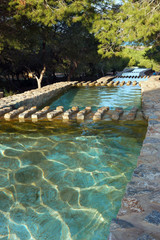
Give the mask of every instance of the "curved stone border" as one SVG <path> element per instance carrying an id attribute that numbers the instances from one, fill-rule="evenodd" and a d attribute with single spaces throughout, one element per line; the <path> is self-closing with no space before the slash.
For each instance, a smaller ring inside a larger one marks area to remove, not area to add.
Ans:
<path id="1" fill-rule="evenodd" d="M 160 80 L 160 76 L 158 77 L 151 77 L 148 81 L 141 82 L 142 100 L 142 108 L 145 116 L 148 121 L 148 126 L 146 136 L 141 149 L 140 155 L 138 159 L 137 167 L 134 171 L 131 181 L 129 182 L 127 186 L 125 195 L 122 201 L 121 209 L 120 209 L 116 219 L 113 219 L 110 227 L 110 231 L 109 240 L 160 240 Z"/>

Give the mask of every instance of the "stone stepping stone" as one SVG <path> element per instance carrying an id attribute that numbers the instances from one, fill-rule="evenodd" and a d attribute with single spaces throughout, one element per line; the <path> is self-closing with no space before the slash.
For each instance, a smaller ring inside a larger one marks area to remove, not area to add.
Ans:
<path id="1" fill-rule="evenodd" d="M 95 86 L 101 86 L 101 84 L 102 83 L 99 82 L 95 83 Z"/>
<path id="2" fill-rule="evenodd" d="M 77 85 L 77 87 L 82 87 L 85 82 L 83 80 L 82 82 L 78 82 Z"/>
<path id="3" fill-rule="evenodd" d="M 137 81 L 133 81 L 132 85 L 135 86 L 138 84 Z"/>
<path id="4" fill-rule="evenodd" d="M 82 83 L 82 86 L 88 86 L 90 82 L 91 84 L 91 81 L 90 81 L 86 81 L 88 82 Z"/>
<path id="5" fill-rule="evenodd" d="M 19 113 L 19 117 L 18 115 L 19 120 L 23 120 L 28 117 L 32 114 L 36 112 L 37 111 L 37 107 L 35 106 L 33 106 L 33 107 L 27 110 L 20 114 Z"/>
<path id="6" fill-rule="evenodd" d="M 130 86 L 132 82 L 130 81 L 129 81 L 125 84 L 128 86 Z"/>
<path id="7" fill-rule="evenodd" d="M 114 82 L 113 86 L 115 86 L 115 87 L 119 85 L 119 83 L 121 82 L 118 81 Z"/>
<path id="8" fill-rule="evenodd" d="M 64 111 L 63 117 L 62 115 L 63 120 L 70 120 L 71 119 L 73 114 L 77 113 L 79 110 L 79 108 L 77 107 L 72 107 L 72 108 L 68 110 L 65 112 Z"/>
<path id="9" fill-rule="evenodd" d="M 127 82 L 123 81 L 121 83 L 120 81 L 120 86 L 126 85 L 124 84 Z"/>
<path id="10" fill-rule="evenodd" d="M 86 108 L 82 110 L 77 113 L 77 120 L 82 120 L 83 121 L 85 119 L 86 115 L 90 113 L 91 111 L 91 107 L 87 106 L 89 107 L 86 107 Z"/>
<path id="11" fill-rule="evenodd" d="M 12 107 L 7 107 L 0 109 L 0 117 L 9 112 L 12 110 Z"/>
<path id="12" fill-rule="evenodd" d="M 116 108 L 114 112 L 111 117 L 112 120 L 119 120 L 121 115 L 122 115 L 124 111 L 123 108 Z"/>
<path id="13" fill-rule="evenodd" d="M 21 106 L 23 107 L 19 107 L 19 108 L 14 110 L 10 112 L 5 114 L 4 117 L 5 120 L 9 120 L 13 118 L 19 114 L 25 111 L 27 107 L 25 106 Z"/>
<path id="14" fill-rule="evenodd" d="M 47 113 L 47 119 L 50 120 L 51 120 L 57 116 L 64 112 L 64 107 L 63 106 L 59 106 L 55 109 L 57 110 L 50 111 L 52 112 Z"/>
<path id="15" fill-rule="evenodd" d="M 76 87 L 78 82 L 76 81 L 77 82 L 73 82 L 72 85 L 74 87 Z"/>
<path id="16" fill-rule="evenodd" d="M 100 107 L 102 108 L 98 109 L 96 113 L 94 114 L 93 118 L 94 122 L 96 120 L 97 121 L 98 120 L 102 120 L 102 118 L 106 111 L 107 112 L 109 109 L 109 107 Z"/>
<path id="17" fill-rule="evenodd" d="M 133 107 L 130 111 L 126 118 L 126 120 L 131 120 L 131 121 L 135 120 L 137 114 L 138 108 L 137 107 Z"/>
<path id="18" fill-rule="evenodd" d="M 115 81 L 110 81 L 112 82 L 107 83 L 108 88 L 109 87 L 113 86 L 114 82 Z"/>
<path id="19" fill-rule="evenodd" d="M 37 112 L 36 113 L 31 115 L 31 117 L 33 121 L 37 121 L 40 117 L 44 116 L 45 114 L 49 112 L 50 108 L 51 107 L 47 106 L 45 107 L 41 110 Z"/>
<path id="20" fill-rule="evenodd" d="M 89 83 L 89 85 L 90 87 L 95 86 L 95 82 L 91 82 L 93 83 Z"/>

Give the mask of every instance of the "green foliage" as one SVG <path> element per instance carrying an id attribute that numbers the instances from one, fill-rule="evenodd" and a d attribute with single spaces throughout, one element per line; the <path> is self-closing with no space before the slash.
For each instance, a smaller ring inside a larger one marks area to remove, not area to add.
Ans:
<path id="1" fill-rule="evenodd" d="M 6 89 L 3 89 L 4 97 L 12 96 L 13 95 L 17 93 L 14 93 L 14 92 L 10 90 L 11 91 L 7 91 Z"/>
<path id="2" fill-rule="evenodd" d="M 118 13 L 119 7 L 120 6 L 117 6 L 112 8 L 107 9 L 107 12 L 101 13 L 97 16 L 95 18 L 92 27 L 92 31 L 95 35 L 95 36 L 98 40 L 99 41 L 98 52 L 100 54 L 104 57 L 109 57 L 109 58 L 115 55 L 118 56 L 121 49 L 121 45 L 122 41 L 120 37 L 120 25 L 121 25 Z"/>
<path id="3" fill-rule="evenodd" d="M 122 31 L 121 35 L 122 35 L 124 41 L 129 42 L 131 42 L 144 43 L 148 45 L 151 44 L 159 44 L 160 40 L 160 34 L 159 36 L 160 28 L 160 16 L 159 12 L 160 10 L 160 6 L 159 1 L 151 1 L 145 0 L 141 1 L 129 0 L 122 5 L 121 10 L 119 16 L 121 17 L 122 23 Z"/>
<path id="4" fill-rule="evenodd" d="M 148 54 L 150 53 L 148 52 L 152 52 L 152 48 L 148 47 L 144 48 L 145 47 L 138 48 L 134 48 L 131 46 L 126 46 L 121 53 L 122 56 L 124 57 L 128 57 L 130 60 L 128 64 L 128 66 L 136 66 L 140 67 L 153 68 L 153 70 L 158 71 L 159 71 L 159 63 L 151 57 L 150 60 L 147 55 Z"/>
<path id="5" fill-rule="evenodd" d="M 11 76 L 18 79 L 18 75 L 21 74 L 25 77 L 25 73 L 32 71 L 38 76 L 45 65 L 47 69 L 46 75 L 50 77 L 57 71 L 62 71 L 70 78 L 74 76 L 104 74 L 108 71 L 122 70 L 125 66 L 139 66 L 152 67 L 156 70 L 159 70 L 160 54 L 159 55 L 160 29 L 160 18 L 158 1 L 136 0 L 124 0 L 122 6 L 115 4 L 113 0 L 50 0 L 1 0 L 0 5 L 0 10 L 2 14 L 0 17 L 0 74 L 6 77 Z M 132 45 L 146 45 L 153 47 L 142 50 L 131 49 L 123 47 L 125 42 L 131 42 Z"/>

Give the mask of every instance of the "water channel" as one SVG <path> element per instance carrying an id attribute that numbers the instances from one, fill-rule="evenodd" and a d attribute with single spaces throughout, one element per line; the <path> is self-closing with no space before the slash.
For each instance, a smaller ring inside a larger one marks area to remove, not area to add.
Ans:
<path id="1" fill-rule="evenodd" d="M 111 219 L 117 215 L 126 186 L 131 177 L 133 170 L 136 166 L 137 160 L 147 127 L 146 121 L 124 122 L 114 122 L 108 121 L 79 123 L 73 122 L 71 124 L 59 122 L 40 122 L 34 123 L 28 122 L 22 123 L 1 121 L 0 126 L 0 234 L 1 239 L 44 240 L 106 240 L 108 236 Z M 125 87 L 111 88 L 100 87 L 94 88 L 73 89 L 62 96 L 51 104 L 51 108 L 62 104 L 67 110 L 70 106 L 78 106 L 82 108 L 86 106 L 91 106 L 95 109 L 102 106 L 108 106 L 113 109 L 118 106 L 128 109 L 132 106 L 136 106 L 141 109 L 141 96 L 139 86 L 135 87 Z"/>

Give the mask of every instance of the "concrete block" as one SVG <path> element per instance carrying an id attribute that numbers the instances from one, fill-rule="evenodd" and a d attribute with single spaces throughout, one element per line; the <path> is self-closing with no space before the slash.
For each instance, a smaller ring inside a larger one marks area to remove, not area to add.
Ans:
<path id="1" fill-rule="evenodd" d="M 28 117 L 32 114 L 36 112 L 37 111 L 37 107 L 35 106 L 27 110 L 20 114 L 19 114 L 18 118 L 20 119 L 18 120 L 23 120 Z"/>
<path id="2" fill-rule="evenodd" d="M 42 117 L 47 113 L 49 112 L 50 108 L 51 107 L 47 106 L 45 107 L 41 110 L 31 115 L 31 117 L 33 121 L 37 121 L 40 117 Z"/>
<path id="3" fill-rule="evenodd" d="M 0 109 L 0 117 L 9 112 L 12 110 L 12 107 L 7 107 Z"/>
<path id="4" fill-rule="evenodd" d="M 77 113 L 77 120 L 83 121 L 85 119 L 86 115 L 90 113 L 91 111 L 91 107 L 86 107 L 86 108 L 82 110 Z"/>
<path id="5" fill-rule="evenodd" d="M 25 111 L 27 107 L 25 106 L 21 106 L 23 107 L 19 107 L 19 108 L 14 110 L 10 112 L 5 114 L 4 117 L 5 120 L 9 120 L 13 118 L 19 114 Z"/>

